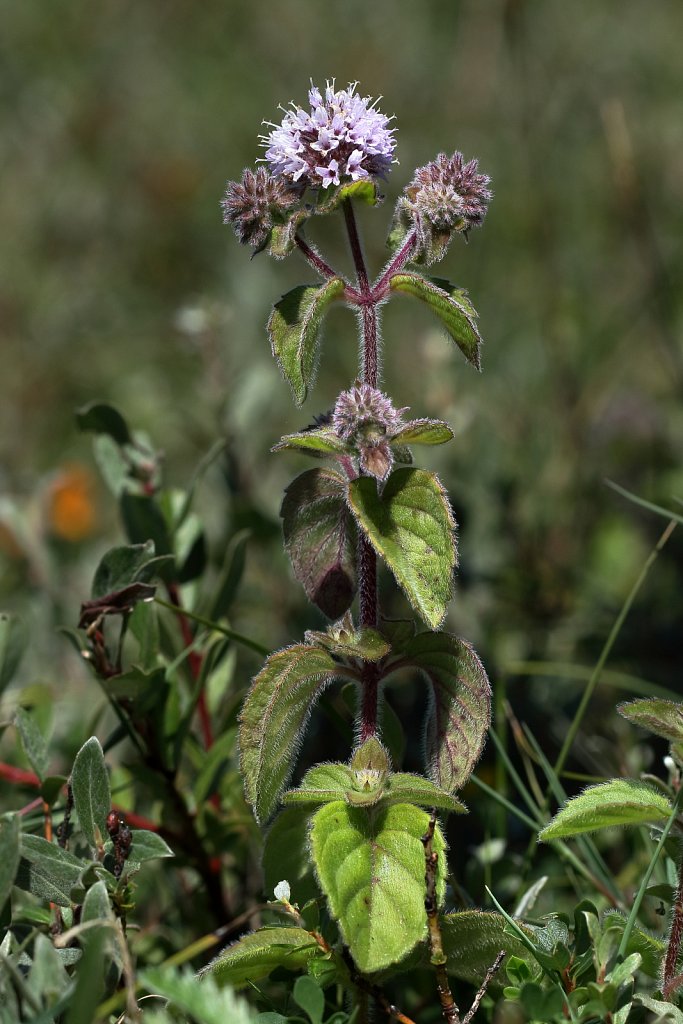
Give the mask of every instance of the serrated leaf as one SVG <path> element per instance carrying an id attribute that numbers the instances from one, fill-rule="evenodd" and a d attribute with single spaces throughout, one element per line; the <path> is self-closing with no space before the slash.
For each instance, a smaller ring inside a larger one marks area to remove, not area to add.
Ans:
<path id="1" fill-rule="evenodd" d="M 23 621 L 13 614 L 2 612 L 0 616 L 0 694 L 12 680 L 15 674 L 28 643 L 28 634 Z"/>
<path id="2" fill-rule="evenodd" d="M 683 703 L 659 699 L 640 699 L 630 702 L 622 703 L 617 706 L 617 711 L 628 720 L 673 743 L 683 742 Z"/>
<path id="3" fill-rule="evenodd" d="M 401 468 L 392 472 L 380 496 L 374 478 L 358 477 L 349 484 L 349 503 L 363 532 L 390 569 L 413 607 L 432 629 L 437 629 L 445 617 L 447 605 L 453 590 L 453 573 L 457 560 L 454 519 L 447 497 L 436 475 L 419 469 Z"/>
<path id="4" fill-rule="evenodd" d="M 348 609 L 354 599 L 356 588 L 356 526 L 346 504 L 346 482 L 342 476 L 330 469 L 316 468 L 305 472 L 295 479 L 286 490 L 281 509 L 285 545 L 296 577 L 303 586 L 308 598 L 330 618 L 338 618 Z"/>
<path id="5" fill-rule="evenodd" d="M 47 743 L 37 723 L 35 716 L 20 706 L 15 713 L 15 725 L 19 733 L 23 750 L 38 778 L 42 782 L 48 770 L 49 756 Z"/>
<path id="6" fill-rule="evenodd" d="M 465 784 L 481 754 L 490 722 L 491 708 L 491 691 L 486 673 L 474 650 L 465 641 L 446 633 L 423 633 L 417 635 L 406 647 L 397 666 L 412 665 L 424 673 L 430 684 L 430 696 L 425 729 L 425 750 L 430 776 L 446 792 L 455 792 Z"/>
<path id="7" fill-rule="evenodd" d="M 447 971 L 451 975 L 474 985 L 479 985 L 501 950 L 505 950 L 508 956 L 514 956 L 526 962 L 530 959 L 530 952 L 518 938 L 506 933 L 507 922 L 500 913 L 476 910 L 443 914 L 440 920 L 444 952 L 447 958 Z M 520 927 L 532 937 L 532 931 L 520 923 Z"/>
<path id="8" fill-rule="evenodd" d="M 149 860 L 176 856 L 174 852 L 158 833 L 142 829 L 131 829 L 132 841 L 129 856 L 129 860 L 137 863 L 141 863 Z"/>
<path id="9" fill-rule="evenodd" d="M 266 821 L 271 816 L 291 772 L 299 740 L 315 701 L 340 669 L 328 652 L 310 645 L 297 645 L 275 653 L 268 658 L 263 668 L 254 679 L 241 712 L 239 739 L 241 768 L 244 779 L 246 797 L 259 821 Z"/>
<path id="10" fill-rule="evenodd" d="M 86 862 L 80 860 L 65 850 L 39 836 L 24 834 L 21 838 L 21 856 L 15 882 L 18 887 L 61 906 L 69 906 L 71 902 L 70 893 L 79 880 Z"/>
<path id="11" fill-rule="evenodd" d="M 672 809 L 670 801 L 660 792 L 649 785 L 635 780 L 617 779 L 605 783 L 589 787 L 577 796 L 569 800 L 539 834 L 539 839 L 545 842 L 613 826 L 634 826 L 665 821 L 670 817 Z"/>
<path id="12" fill-rule="evenodd" d="M 79 429 L 84 432 L 91 432 L 109 436 L 119 445 L 132 444 L 133 440 L 125 419 L 115 407 L 106 403 L 94 402 L 85 406 L 76 412 L 76 419 Z"/>
<path id="13" fill-rule="evenodd" d="M 0 817 L 0 910 L 1 912 L 11 892 L 20 860 L 21 834 L 20 817 L 16 814 L 10 814 Z"/>
<path id="14" fill-rule="evenodd" d="M 291 927 L 266 927 L 246 935 L 220 954 L 202 973 L 212 975 L 218 983 L 238 988 L 267 976 L 278 966 L 293 971 L 305 969 L 309 960 L 323 951 L 311 934 L 304 929 Z"/>
<path id="15" fill-rule="evenodd" d="M 406 424 L 395 434 L 391 438 L 391 445 L 408 445 L 412 444 L 435 445 L 446 443 L 454 437 L 454 433 L 449 425 L 443 421 L 423 418 L 410 421 Z"/>
<path id="16" fill-rule="evenodd" d="M 449 793 L 441 789 L 429 780 L 418 775 L 407 773 L 393 773 L 388 776 L 380 799 L 383 804 L 396 803 L 410 803 L 430 809 L 434 808 L 441 810 L 459 813 L 466 813 L 467 809 L 465 805 Z"/>
<path id="17" fill-rule="evenodd" d="M 453 339 L 465 356 L 477 369 L 481 369 L 480 356 L 481 337 L 476 326 L 476 314 L 466 294 L 445 279 L 425 277 L 417 273 L 402 273 L 392 276 L 390 283 L 391 289 L 416 297 L 426 304 L 439 319 L 449 335 Z"/>
<path id="18" fill-rule="evenodd" d="M 316 455 L 336 455 L 348 453 L 352 451 L 349 445 L 342 439 L 329 427 L 321 427 L 316 429 L 306 430 L 291 434 L 284 435 L 278 443 L 272 447 L 271 451 L 276 452 L 287 449 L 294 450 L 299 450 Z"/>
<path id="19" fill-rule="evenodd" d="M 268 329 L 272 350 L 282 372 L 292 388 L 296 402 L 299 406 L 305 401 L 314 373 L 319 345 L 319 334 L 323 317 L 330 303 L 344 294 L 345 282 L 339 278 L 334 278 L 319 286 L 298 286 L 283 296 L 275 305 L 268 322 Z"/>
<path id="20" fill-rule="evenodd" d="M 319 879 L 333 916 L 339 921 L 344 938 L 361 972 L 372 973 L 400 960 L 425 936 L 427 924 L 425 906 L 425 856 L 421 837 L 427 830 L 429 818 L 426 812 L 404 804 L 366 809 L 351 807 L 340 801 L 324 805 L 312 818 L 311 849 Z M 437 888 L 439 903 L 444 897 L 445 845 L 438 827 L 434 835 L 433 848 L 437 855 Z"/>
<path id="21" fill-rule="evenodd" d="M 71 775 L 71 783 L 75 808 L 83 832 L 91 846 L 96 847 L 104 842 L 106 835 L 106 819 L 111 807 L 111 798 L 108 774 L 101 745 L 96 737 L 91 737 L 77 753 Z"/>

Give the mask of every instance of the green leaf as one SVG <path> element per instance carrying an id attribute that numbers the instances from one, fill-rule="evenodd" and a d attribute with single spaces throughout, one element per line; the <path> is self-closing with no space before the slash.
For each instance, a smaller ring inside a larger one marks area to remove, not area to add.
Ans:
<path id="1" fill-rule="evenodd" d="M 259 821 L 266 821 L 275 810 L 279 796 L 289 777 L 300 738 L 314 703 L 327 684 L 339 673 L 340 669 L 328 652 L 310 645 L 296 645 L 269 656 L 263 668 L 253 681 L 241 712 L 239 737 L 241 770 L 244 778 L 246 797 Z"/>
<path id="2" fill-rule="evenodd" d="M 310 976 L 303 976 L 296 979 L 293 989 L 293 997 L 298 1006 L 306 1012 L 312 1024 L 321 1024 L 325 1007 L 325 997 L 319 985 Z"/>
<path id="3" fill-rule="evenodd" d="M 139 863 L 150 860 L 175 856 L 174 852 L 160 835 L 154 832 L 142 829 L 134 829 L 132 833 L 132 842 L 129 855 L 129 861 Z"/>
<path id="4" fill-rule="evenodd" d="M 348 453 L 352 451 L 349 445 L 336 434 L 334 430 L 329 427 L 321 427 L 316 429 L 306 430 L 283 436 L 278 444 L 272 447 L 271 451 L 276 452 L 287 449 L 303 451 L 315 455 L 336 455 Z"/>
<path id="5" fill-rule="evenodd" d="M 349 484 L 349 503 L 361 528 L 377 552 L 386 562 L 414 608 L 432 629 L 437 629 L 444 619 L 453 588 L 453 573 L 456 563 L 455 522 L 445 493 L 435 474 L 413 468 L 401 468 L 391 474 L 380 497 L 375 479 L 371 477 L 358 477 Z"/>
<path id="6" fill-rule="evenodd" d="M 86 862 L 82 861 L 58 846 L 38 836 L 24 834 L 21 839 L 21 857 L 15 882 L 18 887 L 61 906 L 69 906 L 71 902 L 70 894 L 72 889 L 78 882 Z"/>
<path id="7" fill-rule="evenodd" d="M 102 964 L 104 956 L 105 938 L 104 931 L 98 929 L 87 944 L 75 976 L 75 985 L 65 1019 L 65 1024 L 91 1024 L 97 1016 L 95 1011 L 104 993 L 104 982 Z"/>
<path id="8" fill-rule="evenodd" d="M 181 971 L 176 968 L 166 966 L 150 967 L 140 972 L 140 983 L 149 991 L 168 1000 L 183 1015 L 182 1019 L 200 1024 L 255 1024 L 261 1018 L 244 1000 L 236 996 L 230 988 L 220 989 L 210 974 L 199 977 L 187 968 Z M 163 1018 L 162 1024 L 180 1019 L 174 1014 Z M 147 1018 L 149 1010 L 142 1015 Z"/>
<path id="9" fill-rule="evenodd" d="M 309 599 L 331 618 L 337 618 L 349 608 L 356 593 L 356 526 L 346 504 L 346 480 L 332 469 L 316 468 L 305 472 L 295 479 L 286 490 L 281 509 L 285 545 L 296 577 L 302 585 Z"/>
<path id="10" fill-rule="evenodd" d="M 635 926 L 631 932 L 625 951 L 627 955 L 638 953 L 642 959 L 641 970 L 650 977 L 655 979 L 660 977 L 662 964 L 666 953 L 666 944 L 663 939 L 645 930 Z M 622 935 L 628 919 L 619 912 L 610 910 L 605 913 L 604 923 L 612 928 L 615 924 Z"/>
<path id="11" fill-rule="evenodd" d="M 634 826 L 665 821 L 670 817 L 672 809 L 670 801 L 660 792 L 646 783 L 625 779 L 616 779 L 605 783 L 589 787 L 564 805 L 551 821 L 539 834 L 539 839 L 545 842 L 613 826 Z"/>
<path id="12" fill-rule="evenodd" d="M 465 641 L 446 633 L 423 633 L 417 635 L 407 646 L 401 659 L 388 670 L 410 664 L 423 672 L 430 683 L 430 697 L 426 720 L 425 737 L 426 758 L 431 777 L 444 791 L 453 792 L 462 787 L 469 778 L 483 748 L 491 714 L 491 690 L 486 673 L 474 650 Z"/>
<path id="13" fill-rule="evenodd" d="M 332 301 L 341 297 L 345 287 L 343 279 L 333 278 L 324 284 L 316 286 L 298 286 L 285 294 L 275 306 L 268 322 L 268 329 L 273 353 L 284 376 L 292 388 L 296 403 L 300 406 L 305 400 L 313 378 L 319 345 L 319 335 L 323 317 Z"/>
<path id="14" fill-rule="evenodd" d="M 132 545 L 143 545 L 150 540 L 154 542 L 155 549 L 158 555 L 170 555 L 173 551 L 167 524 L 157 502 L 151 497 L 124 492 L 119 499 L 121 515 L 128 538 Z"/>
<path id="15" fill-rule="evenodd" d="M 426 934 L 425 887 L 425 856 L 421 838 L 428 826 L 429 816 L 423 811 L 405 804 L 367 809 L 351 807 L 340 801 L 324 805 L 312 819 L 311 850 L 321 885 L 327 897 L 332 915 L 339 920 L 344 939 L 361 971 L 370 973 L 401 960 Z M 437 871 L 437 888 L 439 903 L 444 899 L 445 844 L 438 828 L 434 836 L 433 849 L 438 854 Z"/>
<path id="16" fill-rule="evenodd" d="M 670 1002 L 653 998 L 642 994 L 638 994 L 634 997 L 634 1001 L 640 1004 L 650 1011 L 654 1016 L 655 1020 L 655 1024 L 683 1024 L 683 1012 Z"/>
<path id="17" fill-rule="evenodd" d="M 415 804 L 422 807 L 459 813 L 466 813 L 467 809 L 465 805 L 449 793 L 441 789 L 429 780 L 418 775 L 406 773 L 394 773 L 389 775 L 385 783 L 381 799 L 382 804 L 393 803 L 405 803 Z"/>
<path id="18" fill-rule="evenodd" d="M 313 879 L 308 852 L 308 825 L 310 808 L 295 806 L 285 808 L 276 818 L 265 836 L 262 864 L 266 897 L 272 898 L 276 885 L 286 879 L 291 887 L 293 899 L 300 905 L 319 894 L 318 887 Z"/>
<path id="19" fill-rule="evenodd" d="M 106 403 L 94 402 L 85 406 L 76 412 L 76 419 L 79 429 L 83 432 L 90 432 L 107 435 L 119 445 L 133 444 L 133 440 L 125 419 L 116 408 Z"/>
<path id="20" fill-rule="evenodd" d="M 14 676 L 28 643 L 28 634 L 23 621 L 13 614 L 2 612 L 0 616 L 0 694 L 12 680 Z"/>
<path id="21" fill-rule="evenodd" d="M 374 206 L 383 198 L 379 195 L 376 182 L 370 178 L 364 178 L 357 181 L 331 188 L 323 196 L 319 196 L 319 205 L 314 209 L 314 214 L 326 215 L 332 213 L 340 207 L 344 200 L 355 200 L 364 204 Z"/>
<path id="22" fill-rule="evenodd" d="M 339 763 L 318 764 L 306 772 L 299 787 L 284 794 L 282 798 L 283 804 L 287 805 L 304 803 L 311 804 L 321 804 L 336 800 L 344 799 L 346 792 L 354 788 L 354 773 L 347 765 Z"/>
<path id="23" fill-rule="evenodd" d="M 444 279 L 424 277 L 417 273 L 402 273 L 392 276 L 390 283 L 391 289 L 416 297 L 428 305 L 440 320 L 449 335 L 453 339 L 465 356 L 477 369 L 481 369 L 480 356 L 481 337 L 476 326 L 476 314 L 465 293 Z"/>
<path id="24" fill-rule="evenodd" d="M 154 574 L 147 567 L 156 563 L 154 542 L 148 541 L 142 544 L 115 547 L 107 551 L 100 561 L 94 576 L 90 597 L 97 599 L 121 590 L 136 582 L 148 583 Z"/>
<path id="25" fill-rule="evenodd" d="M 673 743 L 683 742 L 683 703 L 659 699 L 640 699 L 630 702 L 622 703 L 617 706 L 617 711 L 628 720 Z"/>
<path id="26" fill-rule="evenodd" d="M 304 929 L 293 927 L 266 927 L 246 935 L 220 954 L 202 973 L 210 973 L 218 983 L 238 988 L 267 976 L 278 966 L 293 971 L 304 970 L 309 960 L 323 951 L 311 934 Z"/>
<path id="27" fill-rule="evenodd" d="M 414 444 L 435 445 L 446 443 L 454 437 L 454 433 L 449 425 L 442 420 L 422 419 L 416 419 L 405 424 L 400 431 L 391 437 L 391 444 L 406 445 Z"/>
<path id="28" fill-rule="evenodd" d="M 106 836 L 106 819 L 111 807 L 111 798 L 108 774 L 101 745 L 96 737 L 91 737 L 77 753 L 71 775 L 71 783 L 75 807 L 83 833 L 94 848 L 104 843 Z"/>
<path id="29" fill-rule="evenodd" d="M 66 989 L 69 984 L 69 976 L 58 952 L 46 935 L 38 933 L 35 937 L 33 949 L 33 960 L 28 976 L 28 985 L 31 992 L 39 995 L 43 1003 L 48 1005 L 52 1008 L 59 997 Z"/>
<path id="30" fill-rule="evenodd" d="M 19 733 L 23 750 L 38 778 L 42 782 L 47 773 L 49 761 L 49 754 L 46 740 L 39 727 L 35 716 L 20 706 L 15 713 L 15 725 Z"/>
<path id="31" fill-rule="evenodd" d="M 20 818 L 18 814 L 10 814 L 0 817 L 0 912 L 11 894 L 20 859 L 21 837 Z"/>
<path id="32" fill-rule="evenodd" d="M 447 958 L 447 973 L 474 985 L 479 985 L 500 951 L 505 950 L 508 956 L 514 956 L 527 962 L 529 958 L 529 951 L 519 938 L 506 933 L 506 920 L 501 914 L 476 910 L 443 914 L 440 920 L 444 952 Z M 520 927 L 532 937 L 532 932 L 519 922 Z"/>

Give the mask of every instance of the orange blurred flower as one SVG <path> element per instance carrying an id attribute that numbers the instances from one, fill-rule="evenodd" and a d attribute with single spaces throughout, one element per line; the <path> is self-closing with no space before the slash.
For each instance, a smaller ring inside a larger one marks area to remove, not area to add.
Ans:
<path id="1" fill-rule="evenodd" d="M 47 526 L 50 533 L 59 539 L 74 543 L 84 540 L 95 532 L 97 515 L 93 478 L 86 468 L 78 465 L 64 467 L 53 480 L 47 492 L 46 513 Z"/>

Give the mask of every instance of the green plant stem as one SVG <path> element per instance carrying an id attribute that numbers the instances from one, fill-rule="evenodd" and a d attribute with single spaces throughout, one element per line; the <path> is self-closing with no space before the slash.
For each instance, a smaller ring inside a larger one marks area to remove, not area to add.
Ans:
<path id="1" fill-rule="evenodd" d="M 584 692 L 580 703 L 566 736 L 554 767 L 554 771 L 558 775 L 562 772 L 566 760 L 577 734 L 590 701 L 601 677 L 603 669 L 626 618 L 639 591 L 652 566 L 672 534 L 676 524 L 672 519 L 668 524 L 645 563 L 625 602 L 611 629 L 594 670 Z"/>
<path id="2" fill-rule="evenodd" d="M 427 831 L 421 838 L 425 855 L 425 908 L 427 917 L 428 937 L 430 952 L 430 961 L 434 968 L 436 977 L 436 985 L 444 1021 L 448 1024 L 461 1024 L 459 1009 L 451 992 L 447 969 L 447 959 L 444 951 L 438 913 L 438 905 L 436 893 L 436 874 L 439 854 L 432 849 L 434 833 L 436 825 L 436 810 L 432 810 Z"/>
<path id="3" fill-rule="evenodd" d="M 618 952 L 619 957 L 624 957 L 630 940 L 645 893 L 668 836 L 679 814 L 683 801 L 683 786 L 681 785 L 676 796 L 671 814 L 662 831 L 660 837 L 649 864 L 642 878 L 640 886 L 636 895 L 623 933 Z"/>
<path id="4" fill-rule="evenodd" d="M 194 649 L 195 638 L 182 604 L 178 587 L 174 582 L 167 585 L 167 589 L 171 603 L 176 607 L 178 614 L 178 620 L 184 645 L 188 653 L 188 662 L 190 673 L 195 684 L 200 684 L 203 657 L 200 652 Z M 197 698 L 197 706 L 205 751 L 213 746 L 213 731 L 204 689 L 202 685 Z"/>

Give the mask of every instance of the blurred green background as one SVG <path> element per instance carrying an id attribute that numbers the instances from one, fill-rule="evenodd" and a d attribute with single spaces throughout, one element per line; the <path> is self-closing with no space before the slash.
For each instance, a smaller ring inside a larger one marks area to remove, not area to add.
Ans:
<path id="1" fill-rule="evenodd" d="M 230 530 L 253 527 L 246 579 L 233 625 L 273 647 L 297 639 L 319 620 L 292 579 L 279 543 L 278 510 L 283 487 L 306 463 L 297 456 L 267 454 L 273 442 L 327 408 L 356 374 L 355 320 L 342 308 L 329 316 L 319 381 L 303 411 L 296 410 L 272 360 L 264 327 L 271 305 L 287 289 L 312 276 L 296 255 L 281 264 L 250 255 L 222 224 L 219 202 L 226 183 L 258 158 L 260 121 L 278 119 L 278 104 L 305 103 L 309 80 L 359 81 L 362 95 L 382 95 L 381 110 L 396 115 L 399 165 L 391 173 L 384 206 L 361 214 L 369 261 L 378 270 L 394 201 L 418 164 L 457 147 L 492 176 L 495 195 L 484 229 L 456 242 L 438 272 L 471 291 L 485 341 L 482 376 L 469 367 L 423 310 L 397 298 L 384 311 L 385 389 L 417 416 L 440 416 L 452 422 L 457 440 L 426 460 L 442 474 L 460 523 L 461 571 L 447 626 L 470 639 L 520 715 L 530 717 L 549 744 L 562 735 L 579 692 L 576 667 L 593 665 L 610 625 L 665 524 L 606 489 L 606 477 L 658 503 L 683 495 L 681 239 L 683 232 L 683 5 L 589 0 L 464 0 L 323 5 L 291 0 L 270 4 L 185 0 L 4 2 L 0 37 L 2 97 L 0 463 L 1 604 L 26 614 L 34 639 L 22 681 L 48 683 L 82 719 L 77 684 L 84 672 L 53 627 L 75 623 L 99 554 L 122 536 L 91 456 L 90 439 L 76 433 L 73 410 L 96 398 L 113 402 L 165 452 L 166 479 L 180 487 L 217 436 L 230 439 L 229 458 L 209 472 L 199 498 L 218 560 Z M 609 667 L 674 688 L 680 687 L 681 539 L 676 533 L 643 587 Z M 610 774 L 617 691 L 608 687 L 595 700 L 597 734 L 581 752 L 582 769 Z M 312 231 L 331 261 L 350 267 L 339 221 L 330 220 Z M 523 666 L 549 660 L 558 668 L 541 676 Z M 254 657 L 245 656 L 240 685 L 255 671 Z"/>

